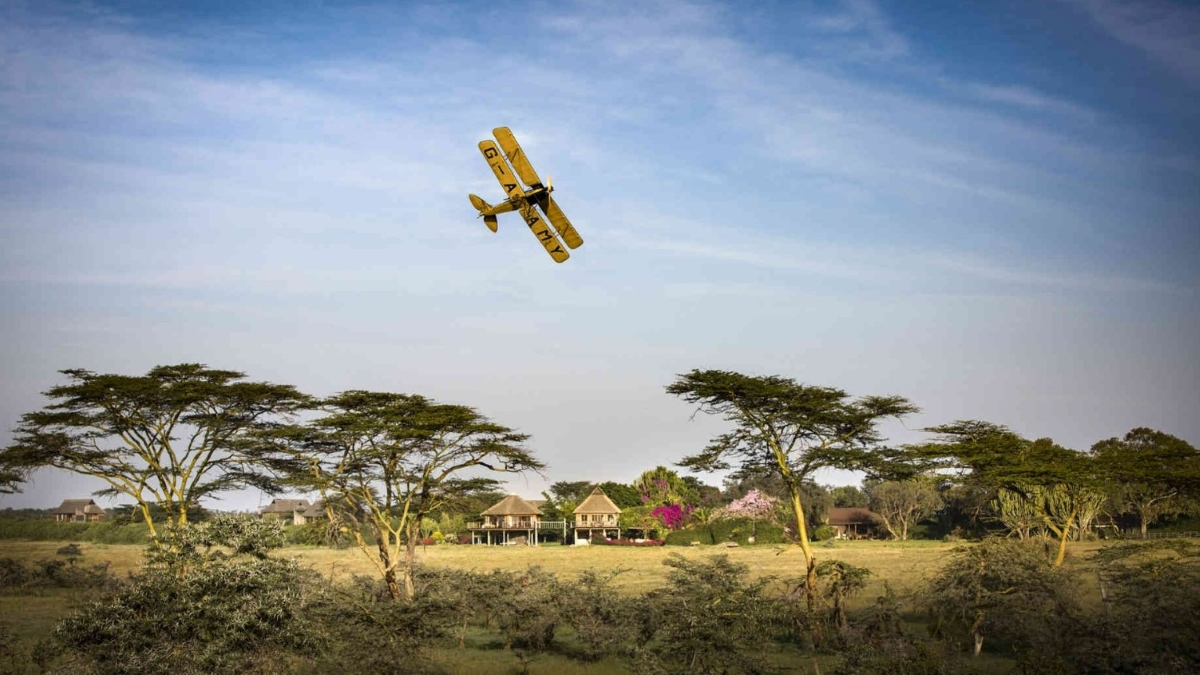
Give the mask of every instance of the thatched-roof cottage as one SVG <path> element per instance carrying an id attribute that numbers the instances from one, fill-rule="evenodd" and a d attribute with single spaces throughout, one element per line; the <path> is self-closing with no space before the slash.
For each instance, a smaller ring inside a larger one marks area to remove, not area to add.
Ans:
<path id="1" fill-rule="evenodd" d="M 105 510 L 98 505 L 91 499 L 69 499 L 63 501 L 61 505 L 50 512 L 55 520 L 61 522 L 97 522 L 103 520 L 106 516 Z"/>
<path id="2" fill-rule="evenodd" d="M 536 545 L 542 524 L 541 520 L 542 512 L 537 505 L 515 494 L 511 494 L 482 513 L 483 522 L 471 523 L 468 527 L 472 536 L 472 543 L 482 543 L 490 545 L 507 545 L 524 543 Z"/>
<path id="3" fill-rule="evenodd" d="M 260 513 L 263 518 L 271 518 L 291 521 L 296 523 L 296 513 L 307 510 L 311 506 L 307 499 L 274 499 L 270 504 L 262 509 Z"/>
<path id="4" fill-rule="evenodd" d="M 325 509 L 325 503 L 322 499 L 317 501 L 305 508 L 294 511 L 293 518 L 293 523 L 297 525 L 301 525 L 319 521 L 328 520 L 328 515 Z"/>
<path id="5" fill-rule="evenodd" d="M 839 537 L 852 538 L 857 538 L 871 535 L 879 521 L 879 517 L 873 512 L 866 508 L 856 507 L 832 507 L 828 511 L 825 521 L 826 524 L 837 529 Z"/>
<path id="6" fill-rule="evenodd" d="M 577 544 L 585 543 L 597 534 L 606 538 L 610 535 L 619 536 L 620 532 L 619 517 L 622 510 L 598 487 L 573 511 L 574 519 L 575 540 Z"/>

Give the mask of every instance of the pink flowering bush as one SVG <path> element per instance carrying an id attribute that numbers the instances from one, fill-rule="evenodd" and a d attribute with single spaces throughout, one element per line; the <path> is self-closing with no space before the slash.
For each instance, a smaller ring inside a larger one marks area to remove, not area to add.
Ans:
<path id="1" fill-rule="evenodd" d="M 715 513 L 714 517 L 719 519 L 748 518 L 756 520 L 773 520 L 779 500 L 763 493 L 756 489 L 752 489 L 741 499 L 736 500 Z"/>
<path id="2" fill-rule="evenodd" d="M 651 515 L 662 523 L 668 530 L 678 530 L 686 523 L 694 507 L 688 505 L 670 504 L 656 507 L 652 510 Z"/>

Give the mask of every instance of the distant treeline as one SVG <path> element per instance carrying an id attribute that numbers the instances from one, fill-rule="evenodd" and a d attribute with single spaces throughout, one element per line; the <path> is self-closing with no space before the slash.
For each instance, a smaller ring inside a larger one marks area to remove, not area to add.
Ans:
<path id="1" fill-rule="evenodd" d="M 113 521 L 93 523 L 75 522 L 58 522 L 47 518 L 38 520 L 0 518 L 0 540 L 61 541 L 101 543 L 106 544 L 146 544 L 148 539 L 148 526 L 144 523 L 121 523 Z"/>

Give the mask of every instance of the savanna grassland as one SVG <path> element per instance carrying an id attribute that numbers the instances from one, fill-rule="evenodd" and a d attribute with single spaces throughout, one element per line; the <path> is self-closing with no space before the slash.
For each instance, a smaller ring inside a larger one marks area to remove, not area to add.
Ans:
<path id="1" fill-rule="evenodd" d="M 427 546 L 418 550 L 418 561 L 424 568 L 490 573 L 493 569 L 520 573 L 535 565 L 568 583 L 586 571 L 600 573 L 619 572 L 610 585 L 616 592 L 629 597 L 666 586 L 671 567 L 663 564 L 672 555 L 699 562 L 720 554 L 748 568 L 751 579 L 770 578 L 767 593 L 783 593 L 804 575 L 804 562 L 798 548 L 762 545 L 726 548 L 713 546 L 671 547 L 564 546 L 553 544 L 536 547 L 497 547 L 454 545 Z M 904 605 L 938 572 L 956 549 L 975 545 L 927 541 L 892 542 L 858 541 L 817 548 L 818 559 L 844 562 L 871 572 L 863 589 L 847 599 L 850 611 L 865 609 L 891 588 Z M 464 631 L 459 642 L 445 641 L 431 650 L 434 662 L 453 673 L 487 673 L 528 672 L 560 675 L 626 672 L 628 666 L 614 658 L 585 663 L 553 653 L 540 653 L 533 659 L 501 646 L 481 630 Z M 39 639 L 76 608 L 98 595 L 92 590 L 45 588 L 15 595 L 10 588 L 0 595 L 0 622 L 17 641 L 17 650 L 31 653 Z M 274 552 L 275 557 L 292 558 L 332 583 L 345 583 L 355 575 L 378 576 L 372 563 L 359 549 L 292 546 Z M 88 566 L 107 563 L 110 574 L 123 578 L 144 565 L 144 546 L 83 543 L 73 565 Z M 817 655 L 772 646 L 766 660 L 786 672 L 827 672 L 839 657 L 826 654 Z M 1073 544 L 1065 567 L 1091 602 L 1100 596 L 1089 558 L 1101 546 L 1096 543 Z M 0 555 L 29 565 L 56 558 L 63 542 L 2 541 Z M 985 672 L 1008 672 L 1014 666 L 1010 659 L 986 653 L 977 662 Z M 901 612 L 905 622 L 916 626 L 922 619 L 912 608 Z"/>

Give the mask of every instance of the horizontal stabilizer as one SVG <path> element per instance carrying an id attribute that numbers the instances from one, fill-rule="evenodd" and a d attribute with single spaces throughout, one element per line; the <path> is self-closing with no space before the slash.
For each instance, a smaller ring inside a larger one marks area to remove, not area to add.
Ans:
<path id="1" fill-rule="evenodd" d="M 493 233 L 497 232 L 498 228 L 498 220 L 497 216 L 493 215 L 484 216 L 484 223 Z"/>

